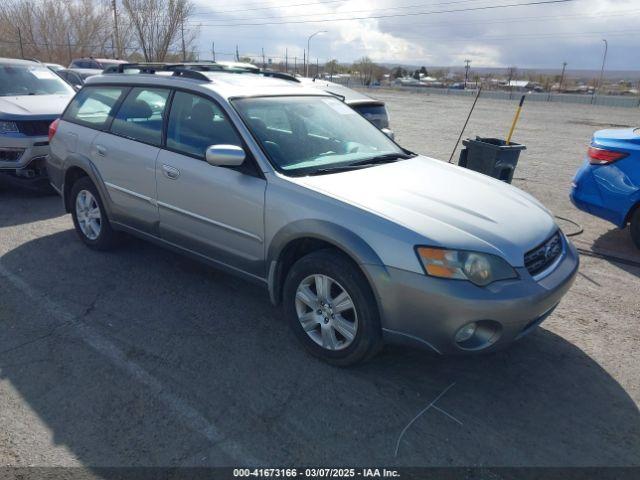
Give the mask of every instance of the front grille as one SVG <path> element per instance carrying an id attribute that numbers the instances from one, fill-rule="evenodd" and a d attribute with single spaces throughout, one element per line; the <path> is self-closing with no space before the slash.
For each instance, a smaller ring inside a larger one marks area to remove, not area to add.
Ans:
<path id="1" fill-rule="evenodd" d="M 0 148 L 0 161 L 5 162 L 17 162 L 21 157 L 25 149 L 23 149 Z"/>
<path id="2" fill-rule="evenodd" d="M 561 255 L 563 248 L 560 232 L 557 232 L 540 245 L 531 250 L 525 254 L 524 259 L 525 266 L 531 275 L 535 276 L 542 272 L 552 265 L 557 258 Z"/>
<path id="3" fill-rule="evenodd" d="M 21 121 L 16 122 L 19 131 L 25 135 L 30 136 L 47 136 L 48 134 L 49 125 L 56 119 L 52 118 L 48 120 Z"/>

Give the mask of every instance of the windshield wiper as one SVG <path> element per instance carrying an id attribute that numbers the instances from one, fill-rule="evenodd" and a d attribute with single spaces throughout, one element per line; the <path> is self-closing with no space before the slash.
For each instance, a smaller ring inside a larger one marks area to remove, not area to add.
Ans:
<path id="1" fill-rule="evenodd" d="M 383 154 L 362 160 L 349 164 L 351 166 L 359 166 L 372 165 L 386 163 L 391 163 L 399 160 L 408 159 L 416 156 L 416 154 L 402 153 L 390 153 L 386 154 Z"/>
<path id="2" fill-rule="evenodd" d="M 346 171 L 355 169 L 366 168 L 370 166 L 387 163 L 392 163 L 400 160 L 412 158 L 417 155 L 413 153 L 388 153 L 346 164 L 332 166 L 316 169 L 309 173 L 311 175 L 331 173 L 342 171 Z"/>

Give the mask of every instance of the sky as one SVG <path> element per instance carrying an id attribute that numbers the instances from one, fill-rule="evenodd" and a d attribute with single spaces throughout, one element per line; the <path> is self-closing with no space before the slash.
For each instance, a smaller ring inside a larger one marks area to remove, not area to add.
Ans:
<path id="1" fill-rule="evenodd" d="M 287 49 L 290 62 L 297 56 L 300 64 L 309 36 L 319 31 L 325 31 L 313 37 L 310 46 L 312 62 L 333 59 L 345 64 L 366 56 L 377 62 L 434 66 L 463 66 L 465 58 L 471 60 L 472 67 L 556 68 L 566 61 L 568 69 L 600 69 L 605 45 L 602 38 L 608 41 L 606 68 L 610 70 L 640 70 L 640 0 L 575 0 L 527 5 L 523 4 L 550 0 L 241 0 L 233 2 L 194 0 L 194 14 L 188 26 L 199 30 L 198 50 L 201 59 L 210 59 L 213 41 L 217 60 L 231 60 L 237 44 L 241 55 L 260 57 L 263 48 L 267 58 L 280 62 Z"/>

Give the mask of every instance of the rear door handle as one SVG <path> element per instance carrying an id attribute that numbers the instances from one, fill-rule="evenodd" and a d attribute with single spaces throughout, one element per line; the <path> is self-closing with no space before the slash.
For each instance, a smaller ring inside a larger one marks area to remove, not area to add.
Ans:
<path id="1" fill-rule="evenodd" d="M 101 145 L 96 145 L 96 151 L 97 155 L 105 157 L 107 151 L 106 147 L 105 147 Z"/>
<path id="2" fill-rule="evenodd" d="M 164 176 L 170 179 L 176 179 L 180 176 L 180 171 L 177 169 L 169 165 L 163 164 L 162 167 L 163 172 Z"/>

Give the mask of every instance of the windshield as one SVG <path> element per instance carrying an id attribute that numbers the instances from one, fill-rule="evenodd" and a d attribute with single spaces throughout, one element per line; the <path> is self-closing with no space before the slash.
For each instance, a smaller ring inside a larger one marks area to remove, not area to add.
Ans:
<path id="1" fill-rule="evenodd" d="M 300 175 L 363 164 L 367 161 L 384 156 L 392 159 L 395 155 L 402 159 L 405 154 L 402 149 L 351 108 L 334 98 L 317 96 L 281 96 L 239 99 L 232 102 L 234 106 L 270 158 L 275 167 L 287 174 Z"/>
<path id="2" fill-rule="evenodd" d="M 116 67 L 121 64 L 125 63 L 127 62 L 116 61 L 100 60 L 99 62 L 102 67 L 103 68 L 107 68 L 111 66 L 116 66 Z"/>
<path id="3" fill-rule="evenodd" d="M 44 95 L 74 93 L 73 89 L 47 67 L 38 65 L 18 65 L 0 64 L 0 96 Z"/>

